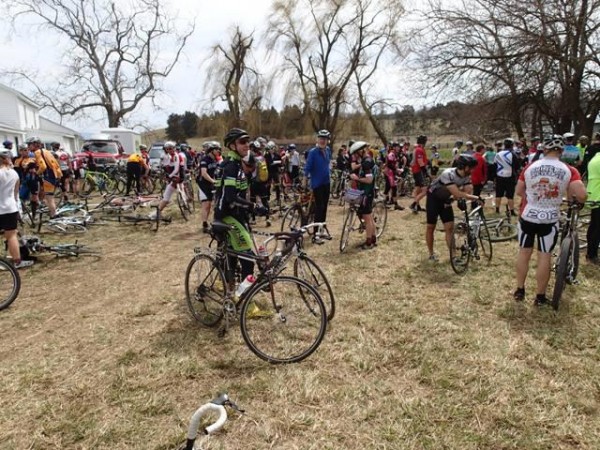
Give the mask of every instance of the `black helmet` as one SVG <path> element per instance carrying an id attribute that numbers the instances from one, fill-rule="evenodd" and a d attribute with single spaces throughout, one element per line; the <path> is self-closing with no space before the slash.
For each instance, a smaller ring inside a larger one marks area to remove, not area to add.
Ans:
<path id="1" fill-rule="evenodd" d="M 324 129 L 318 131 L 317 136 L 319 138 L 325 138 L 329 139 L 331 135 L 331 134 L 328 130 Z"/>
<path id="2" fill-rule="evenodd" d="M 419 135 L 417 138 L 417 144 L 425 145 L 427 141 L 427 136 L 423 135 Z"/>
<path id="3" fill-rule="evenodd" d="M 244 130 L 239 128 L 233 128 L 228 131 L 224 137 L 224 147 L 228 147 L 233 143 L 239 139 L 244 138 L 249 138 L 249 134 Z"/>
<path id="4" fill-rule="evenodd" d="M 52 148 L 60 148 L 60 143 L 55 141 L 50 144 Z"/>
<path id="5" fill-rule="evenodd" d="M 504 141 L 504 146 L 509 148 L 514 146 L 514 140 L 511 138 L 506 138 Z"/>
<path id="6" fill-rule="evenodd" d="M 38 137 L 35 136 L 28 138 L 26 141 L 27 144 L 31 144 L 40 143 L 41 145 L 41 139 Z"/>
<path id="7" fill-rule="evenodd" d="M 455 142 L 455 146 L 461 146 L 463 145 L 463 141 L 462 140 L 458 140 Z"/>
<path id="8" fill-rule="evenodd" d="M 473 168 L 477 166 L 477 161 L 473 156 L 466 154 L 462 154 L 457 158 L 456 163 L 456 167 L 461 170 L 465 168 L 465 167 L 469 167 Z"/>

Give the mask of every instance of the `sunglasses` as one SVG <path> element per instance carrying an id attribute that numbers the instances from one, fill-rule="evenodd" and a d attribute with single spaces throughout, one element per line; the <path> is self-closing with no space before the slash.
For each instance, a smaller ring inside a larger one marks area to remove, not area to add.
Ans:
<path id="1" fill-rule="evenodd" d="M 250 139 L 248 138 L 240 138 L 242 139 L 238 139 L 237 142 L 238 144 L 245 145 L 249 143 Z"/>

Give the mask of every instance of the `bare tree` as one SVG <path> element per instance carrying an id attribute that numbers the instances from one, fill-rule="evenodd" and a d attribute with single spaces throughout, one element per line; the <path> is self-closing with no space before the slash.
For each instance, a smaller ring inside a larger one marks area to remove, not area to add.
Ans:
<path id="1" fill-rule="evenodd" d="M 205 86 L 212 90 L 214 96 L 212 100 L 218 99 L 226 102 L 231 116 L 230 125 L 239 125 L 243 120 L 243 112 L 255 109 L 260 109 L 261 102 L 268 88 L 263 81 L 261 76 L 252 57 L 252 52 L 254 44 L 254 33 L 246 34 L 236 25 L 232 30 L 227 42 L 216 44 L 212 49 L 211 55 L 206 61 L 208 69 Z"/>
<path id="2" fill-rule="evenodd" d="M 169 75 L 175 66 L 188 39 L 194 30 L 194 24 L 189 25 L 187 31 L 180 33 L 173 20 L 162 7 L 160 0 L 135 0 L 133 4 L 117 3 L 107 0 L 9 0 L 12 13 L 16 16 L 33 16 L 40 24 L 40 29 L 54 31 L 66 39 L 69 44 L 64 59 L 69 62 L 52 86 L 36 74 L 12 71 L 33 83 L 37 92 L 37 99 L 43 107 L 51 108 L 62 116 L 83 115 L 99 108 L 105 112 L 109 127 L 116 127 L 145 100 L 153 100 L 161 88 L 161 81 Z"/>
<path id="3" fill-rule="evenodd" d="M 289 1 L 277 0 L 273 5 L 267 32 L 268 48 L 279 52 L 285 61 L 285 68 L 290 74 L 291 88 L 299 92 L 305 114 L 310 118 L 313 129 L 327 128 L 335 135 L 340 114 L 348 103 L 349 87 L 358 68 L 368 65 L 378 58 L 378 54 L 390 46 L 389 34 L 381 32 L 391 25 L 384 21 L 386 5 L 398 4 L 398 1 L 389 3 L 372 0 L 293 0 Z"/>

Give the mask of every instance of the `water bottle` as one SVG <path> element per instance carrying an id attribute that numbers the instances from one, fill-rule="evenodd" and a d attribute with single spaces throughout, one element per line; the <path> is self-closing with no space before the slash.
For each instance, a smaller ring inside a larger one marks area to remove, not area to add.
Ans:
<path id="1" fill-rule="evenodd" d="M 269 254 L 265 247 L 262 245 L 258 247 L 258 255 L 259 257 L 265 259 L 267 262 L 268 260 L 268 256 Z"/>
<path id="2" fill-rule="evenodd" d="M 238 298 L 256 281 L 255 277 L 252 275 L 248 275 L 239 285 L 235 293 L 235 297 Z"/>

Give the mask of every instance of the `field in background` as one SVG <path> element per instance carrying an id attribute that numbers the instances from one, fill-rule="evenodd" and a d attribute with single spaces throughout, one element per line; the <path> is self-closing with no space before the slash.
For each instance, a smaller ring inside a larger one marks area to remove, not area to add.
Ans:
<path id="1" fill-rule="evenodd" d="M 436 247 L 442 259 L 438 264 L 427 261 L 423 238 L 425 216 L 391 210 L 388 228 L 376 249 L 367 251 L 352 249 L 340 256 L 337 246 L 341 225 L 341 208 L 331 207 L 328 221 L 335 240 L 319 247 L 308 246 L 308 253 L 326 270 L 337 296 L 337 313 L 319 350 L 303 363 L 276 367 L 259 360 L 246 348 L 236 327 L 223 339 L 192 322 L 184 305 L 184 272 L 194 247 L 208 245 L 208 239 L 199 233 L 199 216 L 184 224 L 174 211 L 175 222 L 155 233 L 125 226 L 106 226 L 94 229 L 79 240 L 103 250 L 102 259 L 50 259 L 22 272 L 22 294 L 8 310 L 0 312 L 0 329 L 3 344 L 0 353 L 0 449 L 176 449 L 183 443 L 190 415 L 202 404 L 225 390 L 247 413 L 242 416 L 234 414 L 223 430 L 203 444 L 205 449 L 595 449 L 600 441 L 600 326 L 599 270 L 583 264 L 580 285 L 566 288 L 567 305 L 558 313 L 533 307 L 533 278 L 529 278 L 527 302 L 517 305 L 512 299 L 516 243 L 496 244 L 491 265 L 475 261 L 466 276 L 456 276 L 449 266 L 441 232 L 436 233 Z M 74 239 L 45 236 L 46 241 L 69 241 Z"/>

